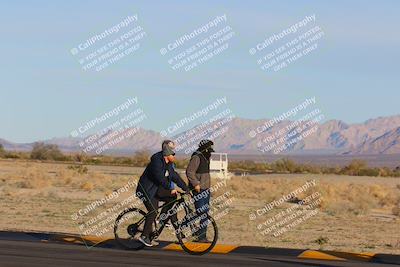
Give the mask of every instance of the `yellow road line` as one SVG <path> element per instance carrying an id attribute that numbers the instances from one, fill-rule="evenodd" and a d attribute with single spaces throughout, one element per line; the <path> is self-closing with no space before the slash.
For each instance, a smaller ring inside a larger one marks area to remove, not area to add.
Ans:
<path id="1" fill-rule="evenodd" d="M 82 236 L 82 237 L 85 241 L 89 241 L 95 243 L 99 243 L 104 242 L 112 239 L 98 237 L 96 236 Z"/>
<path id="2" fill-rule="evenodd" d="M 225 254 L 230 252 L 238 247 L 238 246 L 229 245 L 217 244 L 211 251 L 212 253 L 216 253 Z M 211 245 L 208 243 L 187 243 L 184 245 L 190 249 L 190 250 L 199 252 L 203 251 L 208 247 Z M 182 251 L 183 251 L 182 247 L 178 244 L 176 244 L 172 243 L 162 248 L 163 250 Z"/>
<path id="3" fill-rule="evenodd" d="M 375 255 L 375 253 L 351 253 L 345 252 L 327 251 L 323 252 L 314 250 L 306 250 L 296 257 L 302 259 L 330 260 L 335 261 L 359 260 L 360 261 L 371 261 Z M 63 235 L 56 235 L 50 239 L 72 243 L 77 244 L 92 243 L 91 246 L 101 243 L 109 241 L 114 239 L 107 238 L 103 238 L 95 236 L 85 236 Z M 211 253 L 227 254 L 240 247 L 241 246 L 218 244 L 211 250 Z M 211 244 L 207 243 L 197 243 L 189 242 L 185 244 L 190 250 L 200 252 L 205 250 Z M 182 247 L 178 244 L 172 243 L 162 248 L 163 250 L 176 251 L 183 251 Z M 46 242 L 46 239 L 41 241 Z"/>
<path id="4" fill-rule="evenodd" d="M 82 239 L 75 237 L 70 237 L 56 236 L 54 239 L 54 240 L 66 242 L 70 243 L 79 244 L 83 244 Z"/>
<path id="5" fill-rule="evenodd" d="M 325 253 L 317 251 L 311 250 L 307 250 L 303 252 L 298 256 L 296 257 L 303 259 L 310 259 L 327 260 L 342 261 L 346 261 L 346 259 L 338 257 Z"/>
<path id="6" fill-rule="evenodd" d="M 375 255 L 375 253 L 357 253 L 343 252 L 339 252 L 333 251 L 335 252 L 327 252 L 331 255 L 343 258 L 350 260 L 354 260 L 363 261 L 367 262 L 372 260 Z"/>
<path id="7" fill-rule="evenodd" d="M 79 237 L 81 236 L 77 236 L 69 235 L 71 236 L 65 235 L 56 235 L 52 238 L 55 240 L 61 241 L 69 243 L 81 244 L 88 243 L 93 243 L 95 245 L 109 240 L 111 239 L 107 239 L 95 236 L 85 236 Z"/>

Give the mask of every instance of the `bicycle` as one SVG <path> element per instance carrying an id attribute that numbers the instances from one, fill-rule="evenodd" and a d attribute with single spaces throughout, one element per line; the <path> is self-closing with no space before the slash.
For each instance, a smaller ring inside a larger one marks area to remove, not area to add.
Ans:
<path id="1" fill-rule="evenodd" d="M 178 193 L 178 197 L 168 211 L 168 216 L 159 212 L 162 208 L 171 203 L 164 203 L 158 210 L 158 216 L 154 224 L 154 230 L 150 235 L 150 240 L 155 240 L 160 236 L 171 215 L 170 211 L 175 212 L 180 215 L 184 215 L 182 219 L 177 221 L 174 226 L 174 231 L 180 245 L 184 251 L 192 255 L 202 255 L 207 253 L 213 249 L 218 239 L 218 230 L 216 222 L 208 213 L 203 213 L 200 217 L 190 205 L 190 200 L 193 200 L 193 195 L 189 192 L 184 194 Z M 144 221 L 149 214 L 138 208 L 132 207 L 124 210 L 116 219 L 114 226 L 114 231 L 115 239 L 119 245 L 126 249 L 133 250 L 138 250 L 142 249 L 146 246 L 138 240 L 143 231 Z M 198 243 L 194 242 L 198 237 L 198 232 L 201 227 L 200 220 L 205 220 L 207 227 L 207 236 L 213 235 L 211 242 L 207 243 Z M 187 199 L 185 196 L 192 197 Z"/>

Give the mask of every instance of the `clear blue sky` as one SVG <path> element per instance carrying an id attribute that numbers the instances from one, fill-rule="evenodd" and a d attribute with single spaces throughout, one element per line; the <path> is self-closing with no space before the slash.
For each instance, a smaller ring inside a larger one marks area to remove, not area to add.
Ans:
<path id="1" fill-rule="evenodd" d="M 0 46 L 1 60 L 0 137 L 14 142 L 25 142 L 54 137 L 68 136 L 71 131 L 97 115 L 112 108 L 132 96 L 137 96 L 148 117 L 144 124 L 147 129 L 160 130 L 203 106 L 218 97 L 226 96 L 230 107 L 237 116 L 245 118 L 269 118 L 285 111 L 308 96 L 315 96 L 327 119 L 339 119 L 349 122 L 360 122 L 373 117 L 399 114 L 400 86 L 399 64 L 400 60 L 400 1 L 375 1 L 371 3 L 363 1 L 285 1 L 180 1 L 9 1 L 0 3 Z M 316 23 L 326 32 L 317 50 L 277 73 L 262 71 L 247 51 L 255 44 L 311 14 L 316 14 Z M 159 50 L 171 41 L 203 24 L 218 15 L 227 14 L 227 23 L 236 33 L 227 51 L 191 72 L 175 71 L 170 68 L 165 57 L 160 55 Z M 139 23 L 147 34 L 136 54 L 128 56 L 101 72 L 84 72 L 69 50 L 91 36 L 113 26 L 129 15 L 139 14 Z"/>

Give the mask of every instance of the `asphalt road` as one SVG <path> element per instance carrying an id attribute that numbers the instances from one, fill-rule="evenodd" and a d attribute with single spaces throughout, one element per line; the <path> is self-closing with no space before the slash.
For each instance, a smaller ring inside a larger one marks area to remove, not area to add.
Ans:
<path id="1" fill-rule="evenodd" d="M 209 254 L 201 256 L 193 256 L 183 253 L 150 249 L 146 249 L 139 251 L 128 251 L 116 249 L 102 248 L 91 248 L 89 249 L 84 246 L 70 244 L 52 243 L 28 241 L 22 241 L 0 240 L 0 266 L 13 266 L 17 267 L 30 266 L 227 266 L 231 267 L 236 266 L 269 266 L 273 267 L 278 266 L 286 267 L 297 266 L 361 266 L 365 267 L 370 266 L 378 267 L 399 266 L 397 265 L 383 264 L 364 262 L 349 262 L 304 260 L 298 259 L 291 257 L 264 255 L 234 254 Z"/>

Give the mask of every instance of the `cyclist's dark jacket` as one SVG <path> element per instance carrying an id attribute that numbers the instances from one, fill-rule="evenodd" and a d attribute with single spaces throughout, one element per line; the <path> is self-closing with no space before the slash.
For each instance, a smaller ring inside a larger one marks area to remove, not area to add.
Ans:
<path id="1" fill-rule="evenodd" d="M 149 163 L 141 176 L 137 186 L 136 193 L 139 197 L 145 197 L 152 200 L 155 196 L 158 188 L 160 186 L 170 191 L 172 181 L 178 185 L 182 189 L 186 191 L 189 189 L 186 184 L 179 175 L 174 169 L 173 163 L 166 163 L 163 156 L 162 151 L 161 151 L 152 155 L 150 163 Z M 169 176 L 166 177 L 165 174 L 168 169 Z M 140 192 L 142 194 L 137 194 Z"/>

